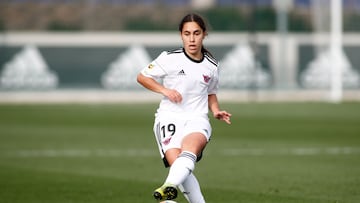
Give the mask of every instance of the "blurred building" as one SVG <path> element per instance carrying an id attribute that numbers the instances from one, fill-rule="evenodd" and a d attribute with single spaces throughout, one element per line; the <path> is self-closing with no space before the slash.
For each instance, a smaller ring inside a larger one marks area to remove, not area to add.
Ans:
<path id="1" fill-rule="evenodd" d="M 179 19 L 187 12 L 197 12 L 208 18 L 212 28 L 219 31 L 242 31 L 251 29 L 255 29 L 261 31 L 272 31 L 276 30 L 276 12 L 273 6 L 273 0 L 77 0 L 0 0 L 0 30 L 45 30 L 56 31 L 67 30 L 71 31 L 94 30 L 140 30 L 144 31 L 149 30 L 175 30 Z M 308 32 L 312 30 L 311 12 L 313 0 L 293 0 L 294 6 L 289 13 L 289 27 L 290 31 L 299 32 Z M 344 29 L 351 31 L 360 31 L 360 0 L 343 0 L 344 10 Z"/>

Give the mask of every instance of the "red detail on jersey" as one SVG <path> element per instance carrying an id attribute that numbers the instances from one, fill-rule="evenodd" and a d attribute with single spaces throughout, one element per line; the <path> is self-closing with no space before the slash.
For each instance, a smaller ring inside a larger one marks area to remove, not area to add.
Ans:
<path id="1" fill-rule="evenodd" d="M 211 77 L 204 75 L 203 76 L 204 80 L 207 84 L 211 78 Z"/>
<path id="2" fill-rule="evenodd" d="M 162 142 L 164 145 L 168 145 L 169 144 L 172 137 L 166 139 Z"/>

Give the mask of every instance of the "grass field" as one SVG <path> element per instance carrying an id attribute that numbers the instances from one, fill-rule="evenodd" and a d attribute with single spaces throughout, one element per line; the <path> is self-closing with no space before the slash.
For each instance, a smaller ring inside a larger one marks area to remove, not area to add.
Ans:
<path id="1" fill-rule="evenodd" d="M 28 203 L 32 202 L 57 203 L 105 203 L 109 202 L 126 203 L 140 203 L 155 202 L 152 198 L 152 190 L 161 185 L 167 173 L 167 169 L 163 168 L 152 133 L 153 114 L 158 104 L 64 104 L 40 105 L 0 104 L 0 202 L 9 203 Z M 208 203 L 336 203 L 360 203 L 360 103 L 329 104 L 325 103 L 262 103 L 236 104 L 225 103 L 222 107 L 233 114 L 232 126 L 213 120 L 213 137 L 206 149 L 204 159 L 196 165 L 195 173 L 199 180 Z M 186 203 L 181 196 L 177 202 Z"/>

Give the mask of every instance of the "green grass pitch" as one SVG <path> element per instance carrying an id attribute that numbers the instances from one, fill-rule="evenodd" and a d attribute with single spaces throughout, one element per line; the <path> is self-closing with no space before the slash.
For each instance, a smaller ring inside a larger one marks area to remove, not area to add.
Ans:
<path id="1" fill-rule="evenodd" d="M 155 202 L 152 198 L 152 191 L 161 184 L 167 173 L 159 157 L 152 131 L 153 115 L 158 104 L 137 104 L 29 104 L 0 104 L 0 201 L 6 203 L 65 203 L 85 202 L 90 203 L 146 203 Z M 233 114 L 231 125 L 211 119 L 213 126 L 213 136 L 205 151 L 203 160 L 196 165 L 195 173 L 199 180 L 208 203 L 334 203 L 360 203 L 360 103 L 329 104 L 325 103 L 225 103 L 221 106 Z M 184 198 L 180 195 L 178 202 L 185 203 Z"/>

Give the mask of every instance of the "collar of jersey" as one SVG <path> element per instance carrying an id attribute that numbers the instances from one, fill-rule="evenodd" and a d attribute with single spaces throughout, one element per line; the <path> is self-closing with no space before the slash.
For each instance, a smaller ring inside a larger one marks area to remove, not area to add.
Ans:
<path id="1" fill-rule="evenodd" d="M 196 63 L 201 63 L 204 59 L 204 53 L 201 59 L 199 60 L 194 59 L 189 56 L 186 52 L 184 48 L 183 47 L 183 51 L 186 57 L 190 60 Z"/>

